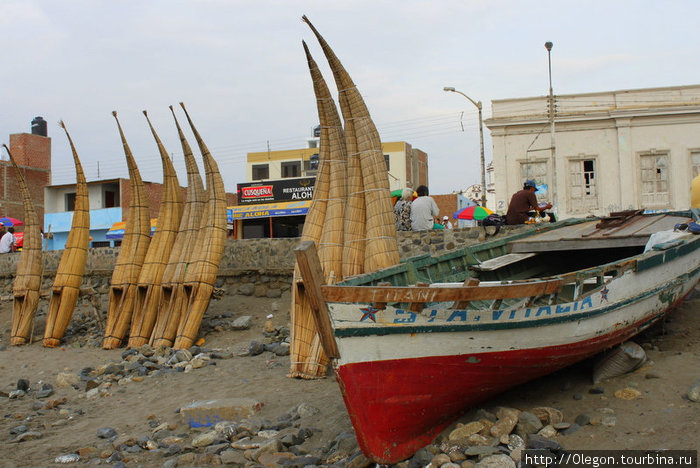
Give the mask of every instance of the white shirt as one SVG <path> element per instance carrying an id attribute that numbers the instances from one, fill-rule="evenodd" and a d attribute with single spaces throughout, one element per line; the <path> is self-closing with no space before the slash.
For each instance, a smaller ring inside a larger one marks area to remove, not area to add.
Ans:
<path id="1" fill-rule="evenodd" d="M 434 224 L 434 217 L 439 216 L 439 210 L 433 198 L 429 196 L 422 196 L 417 198 L 412 202 L 411 213 L 411 229 L 414 231 L 419 231 L 432 229 Z"/>
<path id="2" fill-rule="evenodd" d="M 11 246 L 15 243 L 16 239 L 14 235 L 10 232 L 6 232 L 0 240 L 0 253 L 9 253 L 12 251 Z"/>

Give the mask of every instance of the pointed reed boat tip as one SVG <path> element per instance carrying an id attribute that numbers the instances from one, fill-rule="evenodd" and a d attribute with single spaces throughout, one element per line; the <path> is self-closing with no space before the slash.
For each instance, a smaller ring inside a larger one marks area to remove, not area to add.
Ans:
<path id="1" fill-rule="evenodd" d="M 63 120 L 59 120 L 59 126 L 65 130 L 66 128 L 65 124 L 64 124 Z"/>
<path id="2" fill-rule="evenodd" d="M 145 116 L 148 117 L 147 111 L 145 110 L 142 111 Z"/>
<path id="3" fill-rule="evenodd" d="M 171 111 L 173 111 L 173 107 L 174 106 L 170 105 L 168 106 Z"/>
<path id="4" fill-rule="evenodd" d="M 113 112 L 112 110 L 112 115 L 115 117 L 117 117 L 117 112 L 115 109 Z"/>

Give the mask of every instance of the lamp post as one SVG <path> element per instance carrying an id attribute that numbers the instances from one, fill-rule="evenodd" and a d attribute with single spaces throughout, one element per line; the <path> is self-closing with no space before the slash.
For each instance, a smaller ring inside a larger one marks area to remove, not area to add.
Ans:
<path id="1" fill-rule="evenodd" d="M 556 161 L 555 129 L 554 117 L 555 113 L 554 98 L 552 85 L 551 62 L 551 50 L 553 46 L 553 43 L 548 41 L 544 45 L 548 53 L 548 63 L 549 85 L 549 116 L 550 126 L 551 148 L 552 180 L 552 203 L 556 209 L 558 207 L 557 199 L 556 178 L 557 180 Z"/>
<path id="2" fill-rule="evenodd" d="M 481 202 L 482 206 L 486 207 L 486 193 L 485 160 L 484 152 L 483 131 L 482 108 L 482 102 L 480 101 L 476 102 L 464 93 L 455 89 L 454 87 L 445 87 L 442 89 L 446 92 L 454 92 L 463 96 L 478 108 L 480 141 L 480 159 L 481 177 L 482 193 Z"/>

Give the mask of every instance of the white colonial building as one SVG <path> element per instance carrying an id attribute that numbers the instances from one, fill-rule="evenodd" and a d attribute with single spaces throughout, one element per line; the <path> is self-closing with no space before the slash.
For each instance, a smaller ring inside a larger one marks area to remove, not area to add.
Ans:
<path id="1" fill-rule="evenodd" d="M 492 101 L 492 117 L 485 122 L 492 135 L 496 209 L 504 212 L 512 194 L 521 188 L 525 179 L 534 179 L 540 189 L 537 194 L 540 201 L 553 201 L 559 217 L 603 215 L 619 210 L 643 208 L 651 210 L 686 209 L 690 207 L 690 183 L 700 170 L 700 85 L 684 86 L 554 96 L 554 138 L 552 142 L 549 96 L 498 100 Z"/>

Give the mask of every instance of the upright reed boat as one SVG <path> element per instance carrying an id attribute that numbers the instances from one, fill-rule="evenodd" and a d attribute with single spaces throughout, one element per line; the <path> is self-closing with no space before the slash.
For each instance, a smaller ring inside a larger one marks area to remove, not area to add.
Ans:
<path id="1" fill-rule="evenodd" d="M 23 198 L 24 210 L 24 240 L 13 284 L 13 312 L 10 345 L 25 345 L 31 338 L 33 322 L 38 306 L 43 268 L 42 247 L 42 238 L 39 221 L 31 196 L 24 177 L 10 151 L 7 146 L 3 145 L 7 152 L 14 169 L 18 185 Z"/>
<path id="2" fill-rule="evenodd" d="M 162 201 L 159 210 L 157 227 L 149 246 L 139 275 L 136 299 L 129 336 L 128 347 L 139 347 L 149 342 L 161 303 L 162 297 L 162 277 L 177 235 L 183 208 L 182 195 L 175 170 L 168 154 L 149 119 L 146 111 L 143 111 L 159 150 L 163 169 Z"/>
<path id="3" fill-rule="evenodd" d="M 89 231 L 90 225 L 89 202 L 86 179 L 74 143 L 65 125 L 61 120 L 60 125 L 64 130 L 71 147 L 76 171 L 76 196 L 71 227 L 57 271 L 51 293 L 43 343 L 45 347 L 58 347 L 72 316 L 79 294 L 87 259 L 87 250 L 89 243 Z"/>
<path id="4" fill-rule="evenodd" d="M 141 176 L 118 119 L 116 110 L 113 115 L 116 120 L 128 167 L 131 186 L 131 198 L 126 218 L 126 223 L 120 249 L 110 283 L 109 302 L 103 345 L 104 350 L 120 347 L 130 326 L 131 319 L 136 301 L 138 280 L 151 239 L 150 211 L 148 201 Z"/>
<path id="5" fill-rule="evenodd" d="M 185 295 L 186 309 L 179 323 L 173 347 L 177 349 L 192 347 L 200 326 L 202 318 L 209 304 L 215 283 L 226 242 L 226 199 L 223 181 L 217 164 L 193 123 L 183 103 L 180 103 L 191 129 L 194 134 L 203 158 L 206 175 L 208 198 L 207 205 L 201 220 L 197 241 L 196 254 L 189 265 L 185 274 L 183 291 Z"/>

